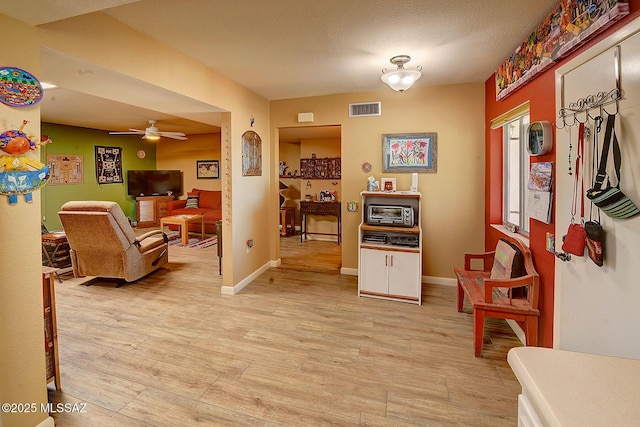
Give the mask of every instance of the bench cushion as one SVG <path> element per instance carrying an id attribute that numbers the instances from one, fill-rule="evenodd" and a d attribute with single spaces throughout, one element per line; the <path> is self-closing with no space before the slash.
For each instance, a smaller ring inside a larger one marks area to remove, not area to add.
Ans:
<path id="1" fill-rule="evenodd" d="M 505 279 L 519 277 L 524 274 L 524 258 L 521 252 L 517 246 L 503 239 L 500 239 L 497 244 L 495 252 L 494 261 L 491 273 L 491 279 Z"/>

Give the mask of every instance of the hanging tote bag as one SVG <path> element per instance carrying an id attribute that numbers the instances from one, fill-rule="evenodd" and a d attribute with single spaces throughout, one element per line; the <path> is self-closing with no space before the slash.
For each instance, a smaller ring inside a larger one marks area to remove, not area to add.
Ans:
<path id="1" fill-rule="evenodd" d="M 583 225 L 586 233 L 586 245 L 589 257 L 597 266 L 602 267 L 604 264 L 604 245 L 605 241 L 604 230 L 600 222 L 600 210 L 596 206 L 597 218 L 593 217 L 594 206 L 593 202 L 590 202 L 589 216 L 589 220 Z M 598 135 L 600 131 L 603 120 L 602 116 L 597 116 L 594 121 L 593 152 L 591 158 L 591 171 L 592 179 L 595 179 L 599 165 L 598 156 Z"/>
<path id="2" fill-rule="evenodd" d="M 563 238 L 562 249 L 563 251 L 580 257 L 584 256 L 586 243 L 586 233 L 582 224 L 584 221 L 584 204 L 583 200 L 584 184 L 581 173 L 581 163 L 583 162 L 584 144 L 584 123 L 580 123 L 579 128 L 578 140 L 573 197 L 572 205 L 571 220 L 567 233 Z M 575 223 L 575 215 L 577 211 L 577 203 L 580 203 L 581 208 L 581 224 Z M 580 190 L 577 188 L 580 186 Z"/>
<path id="3" fill-rule="evenodd" d="M 621 157 L 619 143 L 615 134 L 615 115 L 608 115 L 602 154 L 598 170 L 593 188 L 585 192 L 588 198 L 609 217 L 619 219 L 625 219 L 637 215 L 640 211 L 636 206 L 620 189 L 620 179 Z M 610 185 L 610 181 L 606 172 L 606 166 L 610 147 L 612 145 L 615 171 L 617 179 L 617 185 L 614 187 Z M 607 186 L 602 188 L 606 177 L 607 179 Z"/>

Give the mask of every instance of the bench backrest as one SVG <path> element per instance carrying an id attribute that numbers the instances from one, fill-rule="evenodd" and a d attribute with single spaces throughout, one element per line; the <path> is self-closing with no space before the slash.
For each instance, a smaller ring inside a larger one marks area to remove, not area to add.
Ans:
<path id="1" fill-rule="evenodd" d="M 528 288 L 527 299 L 532 308 L 536 309 L 538 308 L 539 290 L 539 275 L 534 267 L 532 255 L 530 250 L 521 240 L 506 235 L 502 238 L 517 246 L 523 256 L 525 272 L 525 276 L 533 276 L 532 285 Z"/>

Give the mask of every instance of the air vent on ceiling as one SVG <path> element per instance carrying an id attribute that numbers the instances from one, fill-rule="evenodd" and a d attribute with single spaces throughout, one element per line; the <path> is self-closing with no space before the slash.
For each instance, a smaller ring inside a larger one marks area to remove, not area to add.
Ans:
<path id="1" fill-rule="evenodd" d="M 381 102 L 369 102 L 367 103 L 359 103 L 349 104 L 349 117 L 377 116 L 381 116 Z"/>

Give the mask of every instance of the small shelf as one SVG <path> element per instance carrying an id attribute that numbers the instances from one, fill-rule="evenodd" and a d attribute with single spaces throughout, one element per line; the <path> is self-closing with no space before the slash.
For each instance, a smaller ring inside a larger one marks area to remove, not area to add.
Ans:
<path id="1" fill-rule="evenodd" d="M 379 243 L 364 243 L 364 242 L 360 244 L 360 248 L 368 249 L 383 250 L 389 251 L 408 252 L 413 252 L 420 253 L 421 250 L 419 246 L 418 247 L 406 246 L 394 245 L 389 243 L 385 244 Z"/>
<path id="2" fill-rule="evenodd" d="M 412 227 L 405 227 L 391 226 L 377 225 L 361 224 L 361 230 L 364 231 L 378 232 L 391 233 L 414 234 L 420 234 L 420 228 L 416 226 Z"/>
<path id="3" fill-rule="evenodd" d="M 374 197 L 378 196 L 388 198 L 413 198 L 420 199 L 422 193 L 416 192 L 400 191 L 392 192 L 374 191 L 372 192 L 368 191 L 364 191 L 359 194 L 364 197 Z"/>

